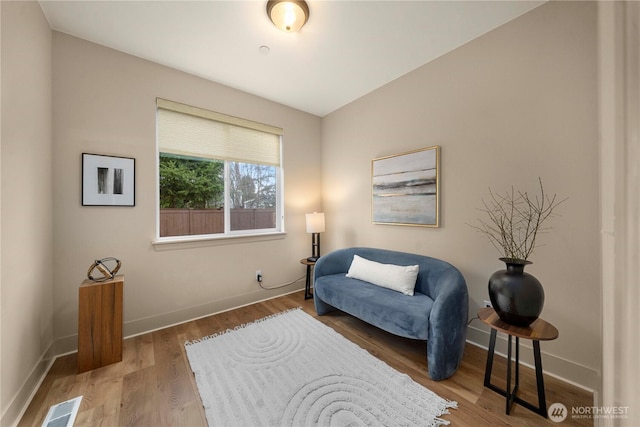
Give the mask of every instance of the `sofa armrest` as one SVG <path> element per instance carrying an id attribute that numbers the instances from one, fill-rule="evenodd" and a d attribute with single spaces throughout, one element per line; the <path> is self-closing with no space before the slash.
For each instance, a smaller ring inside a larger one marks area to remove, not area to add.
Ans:
<path id="1" fill-rule="evenodd" d="M 340 249 L 321 256 L 317 261 L 314 270 L 314 279 L 323 276 L 348 272 L 353 258 L 353 251 L 350 249 Z"/>
<path id="2" fill-rule="evenodd" d="M 430 315 L 427 345 L 427 354 L 429 371 L 431 378 L 436 380 L 448 378 L 456 371 L 461 362 L 465 344 L 468 318 L 468 292 L 466 283 L 460 272 L 455 269 L 442 274 L 432 288 L 435 292 L 434 303 Z"/>

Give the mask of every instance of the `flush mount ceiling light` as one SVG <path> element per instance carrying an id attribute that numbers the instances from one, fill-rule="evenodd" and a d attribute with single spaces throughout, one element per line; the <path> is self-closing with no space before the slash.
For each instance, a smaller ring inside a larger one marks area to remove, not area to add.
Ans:
<path id="1" fill-rule="evenodd" d="M 309 18 L 309 8 L 305 1 L 277 0 L 269 0 L 266 6 L 267 14 L 275 26 L 285 32 L 294 32 L 299 30 L 306 23 Z"/>

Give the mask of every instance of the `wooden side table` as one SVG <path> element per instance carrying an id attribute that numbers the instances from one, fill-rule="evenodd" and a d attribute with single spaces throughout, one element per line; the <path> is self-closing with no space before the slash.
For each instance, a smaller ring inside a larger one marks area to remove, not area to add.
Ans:
<path id="1" fill-rule="evenodd" d="M 114 363 L 122 361 L 123 337 L 123 293 L 124 275 L 119 275 L 114 278 L 103 282 L 95 282 L 87 279 L 80 285 L 79 292 L 78 354 L 78 373 L 80 373 Z"/>
<path id="2" fill-rule="evenodd" d="M 300 264 L 306 265 L 306 273 L 305 294 L 304 299 L 306 300 L 314 297 L 311 291 L 311 275 L 314 267 L 317 261 L 311 261 L 306 258 L 300 260 Z"/>
<path id="3" fill-rule="evenodd" d="M 491 328 L 490 342 L 485 373 L 484 386 L 506 397 L 506 414 L 509 415 L 511 407 L 514 402 L 546 418 L 548 417 L 546 404 L 540 348 L 540 341 L 553 340 L 559 336 L 558 330 L 554 326 L 539 318 L 527 327 L 515 326 L 502 321 L 493 308 L 483 308 L 478 311 L 478 318 Z M 535 364 L 536 378 L 538 397 L 538 407 L 521 399 L 517 396 L 519 385 L 519 338 L 532 339 Z M 507 376 L 506 383 L 506 391 L 491 384 L 491 375 L 495 350 L 496 336 L 498 331 L 508 334 Z M 515 337 L 515 385 L 511 390 L 512 337 Z"/>

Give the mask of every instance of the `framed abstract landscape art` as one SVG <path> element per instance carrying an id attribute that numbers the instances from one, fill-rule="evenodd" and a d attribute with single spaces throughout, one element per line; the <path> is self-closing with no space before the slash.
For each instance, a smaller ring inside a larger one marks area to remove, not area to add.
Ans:
<path id="1" fill-rule="evenodd" d="M 434 146 L 405 153 L 383 157 L 372 160 L 371 164 L 372 184 L 372 223 L 377 224 L 384 224 L 435 227 L 439 227 L 439 169 L 440 147 Z"/>

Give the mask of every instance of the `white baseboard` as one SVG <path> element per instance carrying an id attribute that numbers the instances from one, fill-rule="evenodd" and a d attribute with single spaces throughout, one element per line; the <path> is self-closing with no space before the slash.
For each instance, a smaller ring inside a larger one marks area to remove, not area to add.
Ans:
<path id="1" fill-rule="evenodd" d="M 13 397 L 0 418 L 0 426 L 11 426 L 16 427 L 29 405 L 35 394 L 41 385 L 50 369 L 57 357 L 53 353 L 54 346 L 52 342 L 34 367 L 18 392 Z"/>
<path id="2" fill-rule="evenodd" d="M 211 302 L 205 304 L 167 313 L 152 316 L 145 318 L 129 321 L 124 323 L 123 335 L 127 338 L 151 332 L 194 320 L 264 301 L 268 300 L 305 289 L 297 286 L 295 288 L 287 287 L 282 290 L 272 293 L 266 298 L 263 290 L 257 290 L 250 293 L 224 299 Z M 73 334 L 56 340 L 55 348 L 58 356 L 75 352 L 77 348 L 78 334 Z"/>
<path id="3" fill-rule="evenodd" d="M 300 291 L 299 286 L 294 289 L 287 288 L 266 298 L 261 290 L 181 310 L 126 322 L 124 326 L 124 334 L 127 338 L 161 329 L 234 309 L 291 293 Z M 545 352 L 542 344 L 541 351 L 543 358 L 543 366 L 545 374 L 555 377 L 585 390 L 592 392 L 599 388 L 600 374 L 597 370 Z M 487 349 L 489 341 L 489 332 L 470 325 L 467 329 L 467 342 L 482 348 Z M 59 356 L 77 351 L 77 333 L 66 337 L 60 338 L 55 342 L 56 354 Z M 532 348 L 524 339 L 520 344 L 525 351 L 521 351 L 521 363 L 533 367 L 533 352 L 528 350 Z M 507 352 L 507 341 L 503 334 L 498 334 L 496 345 L 496 352 L 504 356 Z"/>

